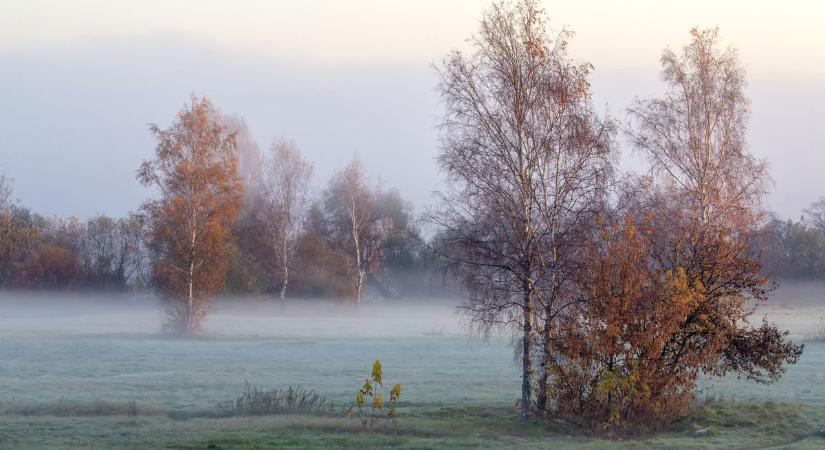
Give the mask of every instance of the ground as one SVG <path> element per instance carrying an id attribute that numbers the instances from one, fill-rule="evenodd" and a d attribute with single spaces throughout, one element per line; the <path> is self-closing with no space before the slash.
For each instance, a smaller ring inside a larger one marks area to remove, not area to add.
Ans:
<path id="1" fill-rule="evenodd" d="M 825 343 L 810 340 L 818 318 L 825 315 L 825 307 L 814 305 L 791 306 L 781 302 L 759 311 L 792 331 L 794 340 L 807 341 L 803 358 L 778 382 L 768 387 L 734 379 L 704 380 L 693 418 L 676 428 L 637 440 L 619 442 L 596 439 L 562 424 L 546 426 L 522 422 L 515 407 L 520 385 L 511 342 L 506 337 L 480 338 L 468 336 L 448 305 L 369 305 L 358 310 L 317 303 L 291 304 L 282 315 L 276 303 L 260 300 L 219 302 L 199 338 L 175 339 L 160 335 L 161 312 L 141 299 L 71 298 L 33 297 L 7 294 L 0 298 L 0 449 L 80 448 L 244 448 L 702 448 L 825 448 Z M 294 415 L 214 418 L 218 404 L 239 396 L 247 381 L 265 389 L 299 385 L 320 392 L 339 405 L 340 412 L 319 416 Z M 365 433 L 343 414 L 375 358 L 382 361 L 386 383 L 403 385 L 401 414 L 391 429 Z"/>

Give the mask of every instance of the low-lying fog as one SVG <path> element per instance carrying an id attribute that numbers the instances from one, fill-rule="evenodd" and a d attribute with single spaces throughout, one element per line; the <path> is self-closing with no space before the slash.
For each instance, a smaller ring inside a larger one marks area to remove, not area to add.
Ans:
<path id="1" fill-rule="evenodd" d="M 348 300 L 288 299 L 283 308 L 276 297 L 240 298 L 224 298 L 216 301 L 203 326 L 203 335 L 213 337 L 246 336 L 275 337 L 314 337 L 349 336 L 376 337 L 467 334 L 463 318 L 456 313 L 455 299 L 427 300 L 368 301 L 356 309 Z M 0 335 L 41 334 L 156 334 L 160 332 L 164 314 L 161 306 L 154 298 L 133 294 L 75 294 L 12 292 L 0 292 Z M 825 285 L 817 283 L 793 283 L 785 282 L 775 291 L 768 303 L 759 307 L 752 320 L 757 323 L 765 315 L 795 336 L 803 338 L 815 332 L 818 320 L 825 317 Z"/>
<path id="2" fill-rule="evenodd" d="M 210 337 L 248 336 L 291 338 L 290 337 L 325 337 L 346 335 L 368 337 L 464 333 L 453 300 L 427 301 L 407 300 L 392 302 L 367 302 L 356 309 L 350 300 L 288 299 L 282 308 L 279 298 L 223 298 L 215 302 L 203 325 L 202 335 Z M 114 295 L 94 294 L 78 295 L 39 293 L 0 293 L 0 335 L 27 333 L 72 334 L 159 334 L 164 317 L 162 306 L 154 298 L 132 294 Z"/>
<path id="3" fill-rule="evenodd" d="M 278 299 L 220 299 L 204 323 L 202 339 L 174 339 L 161 334 L 162 310 L 154 299 L 132 295 L 67 295 L 0 292 L 0 405 L 65 402 L 135 402 L 168 410 L 188 411 L 211 408 L 242 393 L 246 381 L 266 389 L 300 385 L 323 394 L 339 404 L 349 404 L 359 383 L 368 375 L 373 359 L 383 361 L 386 382 L 405 385 L 405 407 L 451 406 L 473 404 L 512 404 L 519 394 L 520 377 L 511 340 L 506 335 L 485 341 L 468 335 L 453 301 L 421 301 L 369 302 L 356 309 L 347 301 L 290 300 L 282 313 Z M 704 393 L 742 400 L 789 401 L 825 406 L 825 343 L 809 341 L 798 365 L 792 367 L 779 382 L 767 387 L 735 379 L 703 380 Z M 815 284 L 784 284 L 775 294 L 770 304 L 760 307 L 755 322 L 764 315 L 792 332 L 792 339 L 803 340 L 812 335 L 825 315 L 824 288 Z"/>

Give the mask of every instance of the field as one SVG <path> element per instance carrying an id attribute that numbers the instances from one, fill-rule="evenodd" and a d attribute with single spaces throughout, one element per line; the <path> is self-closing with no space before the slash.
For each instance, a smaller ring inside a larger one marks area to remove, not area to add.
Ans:
<path id="1" fill-rule="evenodd" d="M 174 339 L 160 335 L 161 312 L 146 299 L 89 297 L 57 299 L 5 293 L 0 298 L 0 449 L 74 448 L 491 448 L 665 448 L 825 448 L 825 343 L 808 340 L 802 360 L 775 385 L 763 386 L 734 379 L 704 380 L 695 418 L 674 429 L 638 440 L 616 443 L 589 437 L 565 425 L 542 426 L 520 422 L 515 405 L 519 391 L 519 376 L 510 339 L 501 336 L 485 340 L 467 335 L 449 304 L 368 305 L 356 311 L 347 306 L 310 302 L 289 304 L 283 314 L 271 300 L 221 301 L 206 324 L 204 338 Z M 286 415 L 255 417 L 217 417 L 218 405 L 242 394 L 246 381 L 264 389 L 300 386 L 315 390 L 337 403 L 336 412 L 324 416 Z M 343 414 L 375 358 L 382 360 L 386 382 L 404 385 L 400 416 L 392 429 L 379 432 L 363 432 Z M 788 304 L 780 294 L 776 303 L 760 311 L 790 330 L 796 340 L 809 339 L 825 309 L 814 301 Z"/>

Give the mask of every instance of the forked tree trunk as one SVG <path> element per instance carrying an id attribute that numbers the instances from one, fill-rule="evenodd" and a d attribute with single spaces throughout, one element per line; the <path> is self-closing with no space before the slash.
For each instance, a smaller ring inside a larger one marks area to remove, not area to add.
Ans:
<path id="1" fill-rule="evenodd" d="M 552 362 L 552 314 L 553 314 L 551 301 L 547 303 L 544 313 L 546 318 L 543 331 L 543 357 L 541 362 L 541 366 L 538 383 L 538 389 L 536 403 L 536 409 L 539 417 L 544 417 L 547 407 L 547 402 L 549 395 L 548 391 L 550 382 L 550 369 Z"/>
<path id="2" fill-rule="evenodd" d="M 365 271 L 363 265 L 360 242 L 359 225 L 356 214 L 356 208 L 355 199 L 350 199 L 350 215 L 352 230 L 352 236 L 354 244 L 355 258 L 355 267 L 356 271 L 355 278 L 355 303 L 356 309 L 359 305 L 362 297 L 363 283 Z"/>
<path id="3" fill-rule="evenodd" d="M 194 307 L 194 258 L 190 263 L 188 278 L 188 295 L 186 301 L 184 316 L 183 331 L 188 334 L 193 333 L 193 326 L 192 319 Z"/>
<path id="4" fill-rule="evenodd" d="M 547 407 L 547 401 L 549 397 L 550 374 L 549 370 L 552 364 L 553 352 L 553 339 L 552 335 L 553 329 L 554 313 L 553 309 L 556 298 L 556 278 L 554 270 L 551 276 L 551 287 L 549 295 L 545 302 L 544 311 L 544 326 L 542 330 L 543 338 L 543 356 L 541 364 L 541 371 L 538 382 L 538 390 L 536 404 L 537 413 L 540 417 L 544 417 Z M 553 261 L 555 264 L 556 258 L 556 253 L 554 248 L 553 253 Z"/>
<path id="5" fill-rule="evenodd" d="M 283 310 L 284 306 L 285 300 L 288 284 L 288 266 L 284 265 L 282 272 L 282 286 L 280 292 L 281 309 Z"/>
<path id="6" fill-rule="evenodd" d="M 532 323 L 532 288 L 525 281 L 523 289 L 524 300 L 523 309 L 523 320 L 522 329 L 523 333 L 522 342 L 522 385 L 521 414 L 524 419 L 528 419 L 530 415 L 531 383 L 532 364 L 531 357 L 531 345 Z"/>
<path id="7" fill-rule="evenodd" d="M 282 250 L 283 258 L 282 265 L 282 284 L 280 292 L 280 309 L 283 313 L 285 309 L 285 299 L 288 285 L 289 277 L 288 266 L 289 262 L 288 253 L 288 243 L 285 231 L 284 233 L 283 244 Z"/>
<path id="8" fill-rule="evenodd" d="M 356 275 L 355 285 L 356 291 L 356 308 L 360 305 L 362 299 L 364 282 L 365 274 L 365 270 L 358 268 Z"/>

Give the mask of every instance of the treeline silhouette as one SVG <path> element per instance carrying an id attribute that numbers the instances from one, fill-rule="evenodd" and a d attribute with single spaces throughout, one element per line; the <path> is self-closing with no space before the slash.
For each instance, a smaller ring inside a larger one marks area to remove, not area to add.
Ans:
<path id="1" fill-rule="evenodd" d="M 145 245 L 146 219 L 136 212 L 120 219 L 102 215 L 82 221 L 74 217 L 43 216 L 22 205 L 7 200 L 0 211 L 0 287 L 6 289 L 85 290 L 89 289 L 115 291 L 145 290 L 150 284 L 150 263 Z M 369 285 L 374 293 L 385 298 L 399 298 L 407 296 L 439 296 L 450 286 L 449 277 L 433 249 L 439 246 L 439 234 L 427 240 L 422 235 L 412 208 L 395 189 L 382 193 L 381 206 L 396 224 L 389 232 L 380 269 L 369 275 Z M 764 273 L 780 280 L 825 281 L 825 228 L 821 219 L 825 210 L 825 200 L 819 199 L 798 219 L 782 219 L 775 213 L 762 227 L 762 239 L 755 253 L 761 255 Z M 326 230 L 329 226 L 329 213 L 321 197 L 314 199 L 299 235 L 290 292 L 295 297 L 347 297 L 351 295 L 351 271 L 346 263 L 347 255 L 337 249 Z M 262 226 L 258 217 L 251 212 L 251 204 L 235 223 L 237 238 L 230 249 L 224 293 L 230 295 L 278 295 L 282 281 L 268 268 L 272 250 L 258 244 L 256 234 L 247 232 Z M 7 190 L 11 195 L 11 181 L 4 177 L 0 182 Z"/>
<path id="2" fill-rule="evenodd" d="M 825 196 L 812 204 L 798 220 L 791 219 L 783 220 L 775 215 L 763 227 L 763 243 L 762 248 L 765 273 L 779 279 L 809 281 L 825 281 Z"/>

